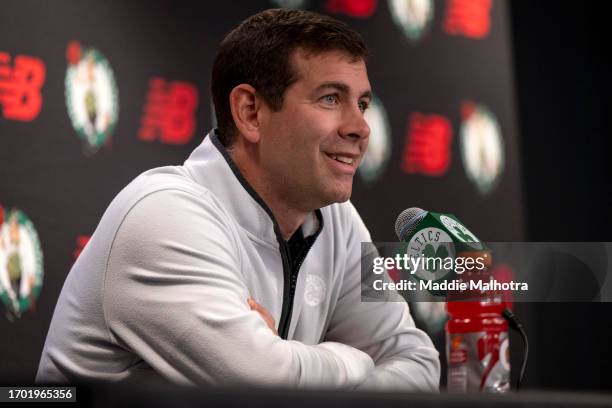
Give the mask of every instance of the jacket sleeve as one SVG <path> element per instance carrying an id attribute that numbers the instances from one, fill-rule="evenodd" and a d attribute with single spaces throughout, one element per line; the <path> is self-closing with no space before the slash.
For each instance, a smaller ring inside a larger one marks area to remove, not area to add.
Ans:
<path id="1" fill-rule="evenodd" d="M 134 353 L 148 365 L 163 376 L 176 382 L 187 384 L 242 384 L 302 387 L 353 387 L 363 381 L 374 368 L 373 360 L 365 353 L 342 343 L 327 342 L 312 346 L 285 340 L 273 334 L 260 316 L 247 305 L 248 290 L 241 279 L 239 248 L 231 233 L 228 220 L 209 195 L 175 190 L 165 190 L 153 193 L 140 200 L 124 218 L 111 247 L 104 284 L 104 313 L 111 341 Z"/>
<path id="2" fill-rule="evenodd" d="M 428 335 L 415 327 L 406 302 L 397 293 L 393 301 L 361 301 L 361 242 L 371 242 L 370 235 L 354 207 L 347 202 L 349 223 L 347 245 L 347 263 L 342 285 L 342 289 L 324 340 L 341 342 L 363 350 L 371 356 L 375 363 L 375 369 L 359 387 L 363 389 L 408 391 L 437 392 L 439 387 L 440 369 L 439 354 Z"/>

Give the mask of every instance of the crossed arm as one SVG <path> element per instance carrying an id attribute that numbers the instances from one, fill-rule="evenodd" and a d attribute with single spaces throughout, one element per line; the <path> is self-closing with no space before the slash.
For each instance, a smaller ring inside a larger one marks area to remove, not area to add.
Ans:
<path id="1" fill-rule="evenodd" d="M 438 390 L 439 372 L 438 356 L 433 347 L 428 345 L 428 339 L 421 336 L 417 333 L 408 333 L 404 335 L 420 337 L 417 343 L 423 346 L 408 346 L 404 344 L 405 349 L 393 350 L 402 340 L 390 338 L 383 342 L 382 347 L 373 344 L 365 348 L 372 357 L 376 358 L 376 365 L 368 374 L 361 383 L 357 384 L 357 388 L 367 389 L 434 392 Z M 273 316 L 263 307 L 257 303 L 250 297 L 247 301 L 252 311 L 257 311 L 273 334 L 278 335 Z M 406 321 L 397 323 L 403 326 L 411 326 L 412 322 Z"/>

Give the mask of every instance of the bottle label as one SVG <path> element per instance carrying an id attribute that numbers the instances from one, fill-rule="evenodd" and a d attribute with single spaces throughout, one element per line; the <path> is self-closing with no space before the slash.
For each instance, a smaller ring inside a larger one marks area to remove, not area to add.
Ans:
<path id="1" fill-rule="evenodd" d="M 449 334 L 447 338 L 448 377 L 447 389 L 452 392 L 476 392 L 503 393 L 509 391 L 510 383 L 509 343 L 507 331 L 492 330 L 469 333 Z"/>

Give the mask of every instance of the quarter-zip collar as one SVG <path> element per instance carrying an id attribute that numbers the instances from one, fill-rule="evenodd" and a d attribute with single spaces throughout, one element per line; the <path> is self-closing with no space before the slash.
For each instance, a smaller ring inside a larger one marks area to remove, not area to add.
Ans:
<path id="1" fill-rule="evenodd" d="M 276 219 L 268 206 L 242 175 L 228 152 L 219 140 L 215 129 L 208 134 L 200 146 L 196 148 L 185 162 L 184 166 L 194 180 L 208 189 L 220 200 L 224 208 L 230 212 L 242 227 L 255 237 L 272 244 L 276 243 L 281 235 Z M 309 215 L 302 226 L 302 230 L 305 236 L 316 234 L 323 228 L 323 219 L 320 210 L 316 210 L 313 214 Z"/>

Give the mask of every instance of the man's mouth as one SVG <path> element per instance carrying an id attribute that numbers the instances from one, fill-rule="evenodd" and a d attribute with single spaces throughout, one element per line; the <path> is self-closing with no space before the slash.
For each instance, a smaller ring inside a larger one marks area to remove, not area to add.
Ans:
<path id="1" fill-rule="evenodd" d="M 348 164 L 351 165 L 354 161 L 355 160 L 351 157 L 339 155 L 330 155 L 332 154 L 328 155 L 333 159 L 342 163 Z"/>
<path id="2" fill-rule="evenodd" d="M 324 153 L 330 159 L 330 163 L 335 172 L 346 175 L 354 175 L 358 161 L 359 155 L 346 152 L 337 152 L 333 153 Z"/>

